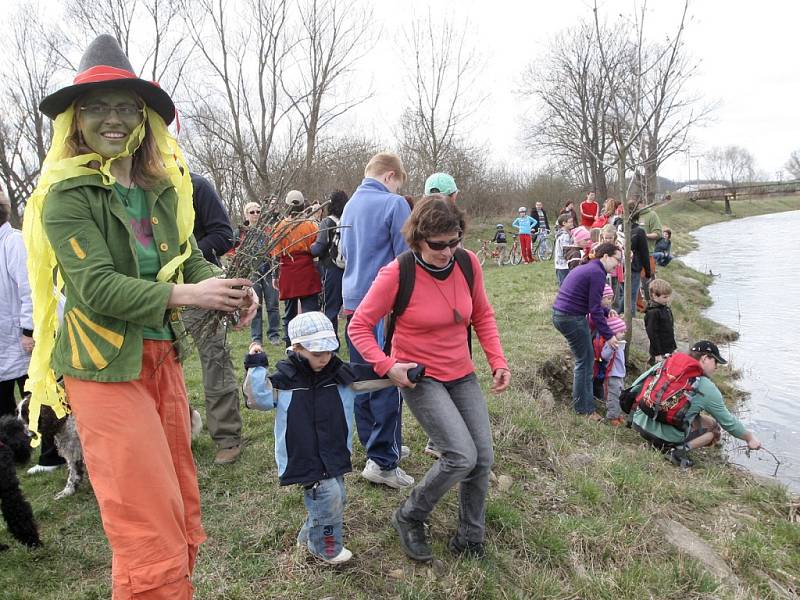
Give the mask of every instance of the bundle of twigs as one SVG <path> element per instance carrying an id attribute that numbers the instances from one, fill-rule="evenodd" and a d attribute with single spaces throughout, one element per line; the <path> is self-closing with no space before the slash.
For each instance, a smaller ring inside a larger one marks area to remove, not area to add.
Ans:
<path id="1" fill-rule="evenodd" d="M 223 277 L 227 279 L 245 278 L 254 283 L 264 282 L 268 286 L 279 265 L 277 258 L 272 258 L 275 250 L 290 234 L 295 227 L 303 222 L 312 220 L 314 216 L 324 205 L 318 205 L 307 207 L 300 212 L 293 212 L 292 208 L 273 198 L 263 205 L 261 215 L 255 225 L 248 226 L 233 256 L 224 269 Z M 214 334 L 218 327 L 235 324 L 238 320 L 238 312 L 209 311 L 199 326 L 199 335 L 201 339 Z"/>

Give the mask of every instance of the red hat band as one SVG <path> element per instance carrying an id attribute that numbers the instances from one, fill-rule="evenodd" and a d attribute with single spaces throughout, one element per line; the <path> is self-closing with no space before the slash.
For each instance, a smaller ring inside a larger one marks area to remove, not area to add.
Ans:
<path id="1" fill-rule="evenodd" d="M 123 79 L 138 79 L 136 74 L 127 70 L 104 65 L 97 65 L 86 70 L 76 75 L 74 79 L 74 84 L 80 84 L 93 83 Z M 147 82 L 159 87 L 161 86 L 156 82 Z"/>

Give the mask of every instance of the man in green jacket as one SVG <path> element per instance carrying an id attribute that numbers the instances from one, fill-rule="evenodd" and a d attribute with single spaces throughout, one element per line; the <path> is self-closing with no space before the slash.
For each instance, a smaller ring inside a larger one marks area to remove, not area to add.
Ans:
<path id="1" fill-rule="evenodd" d="M 712 445 L 720 439 L 720 427 L 735 437 L 746 441 L 749 449 L 756 450 L 761 447 L 761 443 L 727 408 L 719 390 L 710 378 L 716 370 L 718 364 L 728 364 L 721 356 L 717 346 L 709 341 L 699 341 L 692 346 L 689 355 L 700 363 L 704 376 L 699 377 L 691 394 L 691 403 L 685 418 L 686 428 L 682 430 L 655 420 L 638 408 L 633 416 L 633 428 L 655 448 L 663 452 L 668 459 L 678 466 L 689 467 L 693 464 L 688 455 L 689 450 Z M 642 374 L 634 383 L 632 389 L 637 393 L 641 388 L 646 377 L 654 371 L 658 364 Z"/>

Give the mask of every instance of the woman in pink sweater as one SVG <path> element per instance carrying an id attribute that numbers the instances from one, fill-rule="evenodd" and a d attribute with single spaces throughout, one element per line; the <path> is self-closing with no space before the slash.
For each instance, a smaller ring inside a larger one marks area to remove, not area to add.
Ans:
<path id="1" fill-rule="evenodd" d="M 459 527 L 448 546 L 457 555 L 484 556 L 485 503 L 493 457 L 491 432 L 486 402 L 476 377 L 468 343 L 468 325 L 473 327 L 493 372 L 492 391 L 498 393 L 506 389 L 510 381 L 510 372 L 501 347 L 493 310 L 485 293 L 480 265 L 472 252 L 458 249 L 464 234 L 465 220 L 463 211 L 439 194 L 424 197 L 415 207 L 402 230 L 415 260 L 414 288 L 407 308 L 397 319 L 389 357 L 378 345 L 372 333 L 376 323 L 391 311 L 398 293 L 400 269 L 398 258 L 383 268 L 355 313 L 349 328 L 350 338 L 363 357 L 379 375 L 387 375 L 400 387 L 404 401 L 442 455 L 391 518 L 406 554 L 415 560 L 428 561 L 434 557 L 423 525 L 439 500 L 454 484 L 459 484 Z M 455 252 L 466 252 L 472 267 L 473 279 L 472 290 L 455 257 Z M 408 380 L 407 371 L 418 364 L 426 365 L 426 376 L 414 384 Z"/>

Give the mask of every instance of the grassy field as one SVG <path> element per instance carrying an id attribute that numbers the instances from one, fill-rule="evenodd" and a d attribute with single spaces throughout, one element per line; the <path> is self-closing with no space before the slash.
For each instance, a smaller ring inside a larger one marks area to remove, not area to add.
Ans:
<path id="1" fill-rule="evenodd" d="M 790 497 L 779 487 L 762 485 L 727 465 L 717 450 L 699 452 L 696 469 L 682 473 L 645 448 L 633 431 L 590 423 L 573 415 L 568 404 L 571 372 L 566 344 L 551 325 L 549 310 L 555 290 L 553 263 L 486 268 L 486 285 L 495 309 L 503 343 L 511 364 L 513 383 L 507 394 L 488 397 L 495 438 L 496 474 L 511 477 L 511 487 L 492 486 L 487 507 L 488 555 L 485 561 L 454 560 L 445 547 L 457 520 L 456 494 L 450 492 L 432 516 L 431 527 L 437 560 L 424 566 L 405 559 L 388 518 L 407 493 L 370 485 L 355 473 L 347 477 L 346 543 L 356 556 L 348 565 L 334 569 L 318 564 L 293 545 L 304 516 L 301 492 L 295 487 L 279 488 L 273 456 L 272 414 L 243 411 L 247 445 L 240 461 L 231 467 L 213 466 L 214 446 L 205 434 L 195 445 L 208 541 L 202 548 L 194 576 L 198 599 L 311 598 L 587 598 L 591 599 L 792 598 L 800 594 L 800 525 L 790 522 Z M 65 472 L 31 478 L 20 471 L 26 493 L 33 506 L 46 544 L 42 550 L 26 551 L 0 529 L 0 541 L 12 547 L 1 555 L 0 596 L 4 599 L 88 599 L 109 597 L 110 554 L 101 527 L 96 503 L 88 485 L 73 497 L 55 503 L 52 496 L 63 487 Z M 708 335 L 717 339 L 726 334 L 699 314 L 707 303 L 706 278 L 676 262 L 658 273 L 674 282 L 681 340 Z M 737 578 L 718 580 L 693 560 L 664 541 L 663 518 L 675 519 L 706 540 Z M 676 249 L 687 250 L 689 230 L 724 219 L 721 206 L 696 205 L 676 200 L 661 209 L 662 221 L 673 228 Z M 418 480 L 432 463 L 422 452 L 426 437 L 408 413 L 404 434 L 413 454 L 402 466 Z M 800 198 L 735 202 L 736 216 L 800 208 Z M 193 360 L 185 366 L 192 404 L 203 411 L 199 365 Z M 243 334 L 231 336 L 238 370 L 247 339 Z M 494 222 L 474 225 L 469 242 L 493 229 Z M 477 354 L 478 371 L 485 387 L 488 375 L 483 355 Z M 363 469 L 364 453 L 356 443 L 354 469 Z M 631 358 L 641 365 L 644 354 L 640 348 Z M 279 352 L 269 347 L 272 363 Z"/>

